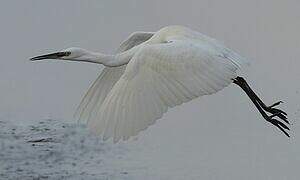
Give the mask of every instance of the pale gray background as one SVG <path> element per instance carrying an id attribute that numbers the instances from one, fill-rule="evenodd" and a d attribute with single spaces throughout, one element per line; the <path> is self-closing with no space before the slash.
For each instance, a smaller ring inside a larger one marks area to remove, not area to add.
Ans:
<path id="1" fill-rule="evenodd" d="M 266 123 L 241 90 L 233 85 L 214 95 L 203 97 L 171 110 L 153 126 L 146 131 L 141 133 L 138 141 L 149 147 L 149 159 L 145 164 L 152 168 L 165 167 L 166 177 L 173 172 L 184 178 L 186 173 L 197 179 L 279 179 L 299 179 L 300 157 L 299 133 L 300 127 L 298 122 L 300 113 L 300 75 L 299 70 L 300 58 L 300 2 L 296 0 L 225 0 L 164 0 L 136 0 L 122 1 L 118 0 L 70 1 L 53 0 L 49 1 L 20 1 L 12 0 L 0 2 L 0 47 L 1 51 L 0 70 L 0 119 L 23 122 L 49 118 L 71 122 L 77 105 L 91 83 L 101 71 L 102 66 L 93 64 L 47 61 L 35 63 L 28 61 L 30 57 L 72 46 L 77 46 L 96 51 L 112 53 L 123 39 L 135 30 L 155 31 L 166 25 L 184 25 L 220 40 L 250 59 L 252 64 L 248 70 L 246 78 L 252 86 L 268 104 L 278 100 L 286 101 L 281 107 L 287 111 L 292 122 L 292 138 L 289 139 L 271 125 Z"/>

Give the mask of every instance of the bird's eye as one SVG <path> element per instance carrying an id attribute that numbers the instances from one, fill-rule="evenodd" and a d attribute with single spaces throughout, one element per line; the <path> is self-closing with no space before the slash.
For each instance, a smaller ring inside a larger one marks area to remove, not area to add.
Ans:
<path id="1" fill-rule="evenodd" d="M 57 53 L 58 57 L 61 57 L 68 56 L 72 53 L 70 52 L 66 51 L 68 52 L 59 52 Z"/>
<path id="2" fill-rule="evenodd" d="M 66 52 L 64 52 L 64 56 L 68 56 L 72 53 L 68 51 Z"/>

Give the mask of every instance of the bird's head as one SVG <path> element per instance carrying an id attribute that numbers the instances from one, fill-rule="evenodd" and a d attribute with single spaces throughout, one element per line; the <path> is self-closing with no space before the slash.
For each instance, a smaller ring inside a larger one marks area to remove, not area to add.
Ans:
<path id="1" fill-rule="evenodd" d="M 29 60 L 34 61 L 48 59 L 54 59 L 71 60 L 80 60 L 87 59 L 89 55 L 90 57 L 90 52 L 84 49 L 75 47 L 71 47 L 71 48 L 64 49 L 57 52 L 52 53 L 38 56 L 32 58 Z"/>

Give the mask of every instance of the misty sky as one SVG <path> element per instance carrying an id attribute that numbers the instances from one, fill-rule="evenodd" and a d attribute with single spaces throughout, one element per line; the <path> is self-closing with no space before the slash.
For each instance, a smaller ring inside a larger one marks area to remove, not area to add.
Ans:
<path id="1" fill-rule="evenodd" d="M 251 66 L 243 73 L 252 87 L 268 104 L 283 99 L 282 108 L 287 111 L 289 118 L 293 123 L 292 138 L 288 139 L 278 130 L 264 121 L 246 95 L 235 84 L 214 95 L 202 97 L 181 106 L 172 109 L 160 120 L 146 131 L 141 133 L 139 140 L 169 152 L 165 160 L 171 163 L 181 163 L 178 168 L 188 168 L 183 172 L 189 172 L 188 167 L 199 166 L 199 174 L 206 179 L 273 179 L 298 179 L 300 163 L 299 125 L 300 107 L 300 13 L 298 0 L 246 0 L 184 0 L 126 0 L 60 1 L 62 0 L 40 1 L 29 0 L 25 1 L 8 0 L 0 2 L 0 49 L 1 54 L 0 67 L 0 120 L 9 120 L 21 123 L 49 118 L 72 122 L 73 114 L 84 93 L 103 68 L 99 65 L 85 63 L 48 61 L 38 62 L 29 62 L 30 57 L 69 47 L 76 46 L 105 53 L 113 53 L 121 41 L 133 31 L 155 31 L 166 25 L 184 25 L 220 40 L 230 47 L 251 60 Z M 180 160 L 171 161 L 174 156 L 181 157 Z"/>

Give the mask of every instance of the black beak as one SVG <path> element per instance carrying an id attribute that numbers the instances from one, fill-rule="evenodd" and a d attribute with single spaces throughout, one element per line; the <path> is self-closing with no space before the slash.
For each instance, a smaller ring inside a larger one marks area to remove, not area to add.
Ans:
<path id="1" fill-rule="evenodd" d="M 33 61 L 47 59 L 58 59 L 64 56 L 67 56 L 71 53 L 67 52 L 55 52 L 57 53 L 53 53 L 39 56 L 34 57 L 29 60 Z"/>

